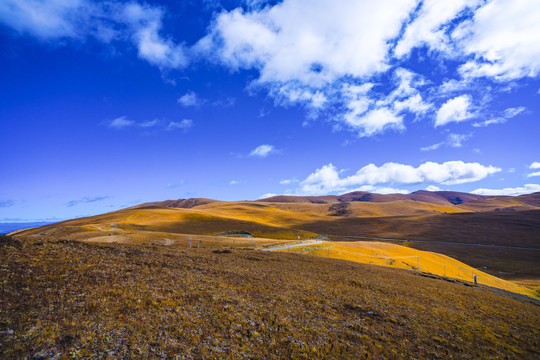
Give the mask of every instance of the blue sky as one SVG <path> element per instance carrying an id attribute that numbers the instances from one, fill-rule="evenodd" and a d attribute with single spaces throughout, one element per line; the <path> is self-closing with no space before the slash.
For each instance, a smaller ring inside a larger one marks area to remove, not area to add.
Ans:
<path id="1" fill-rule="evenodd" d="M 3 0 L 0 11 L 0 221 L 63 219 L 101 213 L 149 201 L 196 197 L 230 200 L 255 199 L 272 194 L 313 195 L 336 194 L 359 190 L 385 193 L 440 189 L 498 195 L 513 195 L 540 191 L 540 100 L 540 2 L 533 0 L 466 1 L 462 0 L 392 0 L 170 1 Z"/>

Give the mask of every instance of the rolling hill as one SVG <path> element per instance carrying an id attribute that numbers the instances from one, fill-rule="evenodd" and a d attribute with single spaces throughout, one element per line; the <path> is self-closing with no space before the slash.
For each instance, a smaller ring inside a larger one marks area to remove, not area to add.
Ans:
<path id="1" fill-rule="evenodd" d="M 254 201 L 226 202 L 207 199 L 185 199 L 148 203 L 110 213 L 79 219 L 75 219 L 39 228 L 17 232 L 19 236 L 41 236 L 81 240 L 103 239 L 103 236 L 120 236 L 123 241 L 150 241 L 155 234 L 168 234 L 169 238 L 186 235 L 214 236 L 241 233 L 261 238 L 280 240 L 306 239 L 324 235 L 337 235 L 346 236 L 332 239 L 357 241 L 356 236 L 401 239 L 408 239 L 411 247 L 421 250 L 433 251 L 448 255 L 474 267 L 483 267 L 487 273 L 509 279 L 520 280 L 540 279 L 540 251 L 522 250 L 518 248 L 540 248 L 540 193 L 512 197 L 506 196 L 490 197 L 464 193 L 441 191 L 418 191 L 411 194 L 391 194 L 387 195 L 356 192 L 335 196 L 308 197 L 294 196 L 280 196 Z"/>

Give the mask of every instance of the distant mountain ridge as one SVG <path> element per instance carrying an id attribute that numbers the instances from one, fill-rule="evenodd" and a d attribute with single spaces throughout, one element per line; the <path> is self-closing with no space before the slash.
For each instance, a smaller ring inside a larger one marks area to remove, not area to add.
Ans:
<path id="1" fill-rule="evenodd" d="M 309 196 L 279 195 L 253 201 L 255 202 L 274 203 L 297 203 L 328 204 L 348 202 L 390 202 L 400 200 L 410 200 L 442 205 L 448 205 L 448 203 L 455 205 L 477 200 L 482 200 L 490 198 L 507 198 L 507 196 L 486 196 L 460 192 L 444 191 L 430 191 L 421 190 L 408 194 L 382 194 L 358 191 L 337 195 Z M 190 198 L 186 199 L 169 200 L 143 203 L 132 207 L 137 208 L 152 206 L 175 208 L 183 208 L 187 209 L 220 201 L 206 198 Z M 540 206 L 540 193 L 535 197 L 530 195 L 522 195 L 523 202 L 535 206 Z"/>
<path id="2" fill-rule="evenodd" d="M 536 193 L 517 196 L 498 196 L 480 195 L 461 192 L 445 191 L 435 191 L 419 190 L 409 194 L 382 194 L 358 191 L 337 195 L 309 196 L 279 195 L 247 202 L 266 203 L 329 204 L 355 202 L 363 202 L 380 203 L 397 201 L 402 200 L 408 200 L 441 205 L 459 205 L 480 200 L 493 199 L 495 202 L 513 199 L 524 205 L 529 205 L 533 207 L 540 207 L 540 193 Z M 163 201 L 149 202 L 133 206 L 132 208 L 138 208 L 154 206 L 161 207 L 190 209 L 196 207 L 213 203 L 217 203 L 222 201 L 205 198 L 189 198 L 187 199 L 167 200 Z"/>
<path id="3" fill-rule="evenodd" d="M 264 202 L 319 203 L 352 202 L 358 201 L 367 202 L 389 202 L 399 200 L 410 200 L 436 204 L 445 205 L 449 203 L 455 205 L 471 201 L 490 198 L 494 197 L 467 193 L 446 191 L 440 191 L 432 192 L 423 190 L 419 190 L 409 194 L 380 194 L 360 191 L 352 192 L 335 196 L 331 195 L 323 196 L 298 196 L 280 195 L 258 200 L 258 202 Z"/>

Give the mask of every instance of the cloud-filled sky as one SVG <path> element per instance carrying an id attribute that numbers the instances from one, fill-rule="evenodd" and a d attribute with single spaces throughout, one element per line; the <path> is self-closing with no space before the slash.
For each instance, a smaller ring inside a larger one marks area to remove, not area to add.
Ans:
<path id="1" fill-rule="evenodd" d="M 255 199 L 273 194 L 313 195 L 336 194 L 357 190 L 385 193 L 406 193 L 421 189 L 462 191 L 482 194 L 513 195 L 540 191 L 540 1 L 534 0 L 283 0 L 123 1 L 5 0 L 0 5 L 0 221 L 72 218 L 100 213 L 150 201 L 196 197 L 230 200 Z"/>

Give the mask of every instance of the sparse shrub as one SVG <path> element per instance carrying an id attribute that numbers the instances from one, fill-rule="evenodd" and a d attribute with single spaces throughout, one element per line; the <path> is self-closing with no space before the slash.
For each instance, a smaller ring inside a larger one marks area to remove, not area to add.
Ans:
<path id="1" fill-rule="evenodd" d="M 22 248 L 22 243 L 18 240 L 6 235 L 0 235 L 0 247 L 8 247 L 15 248 L 19 249 Z"/>
<path id="2" fill-rule="evenodd" d="M 213 253 L 220 254 L 227 254 L 232 253 L 232 251 L 227 249 L 222 249 L 224 250 L 217 249 L 219 250 L 214 250 Z"/>

